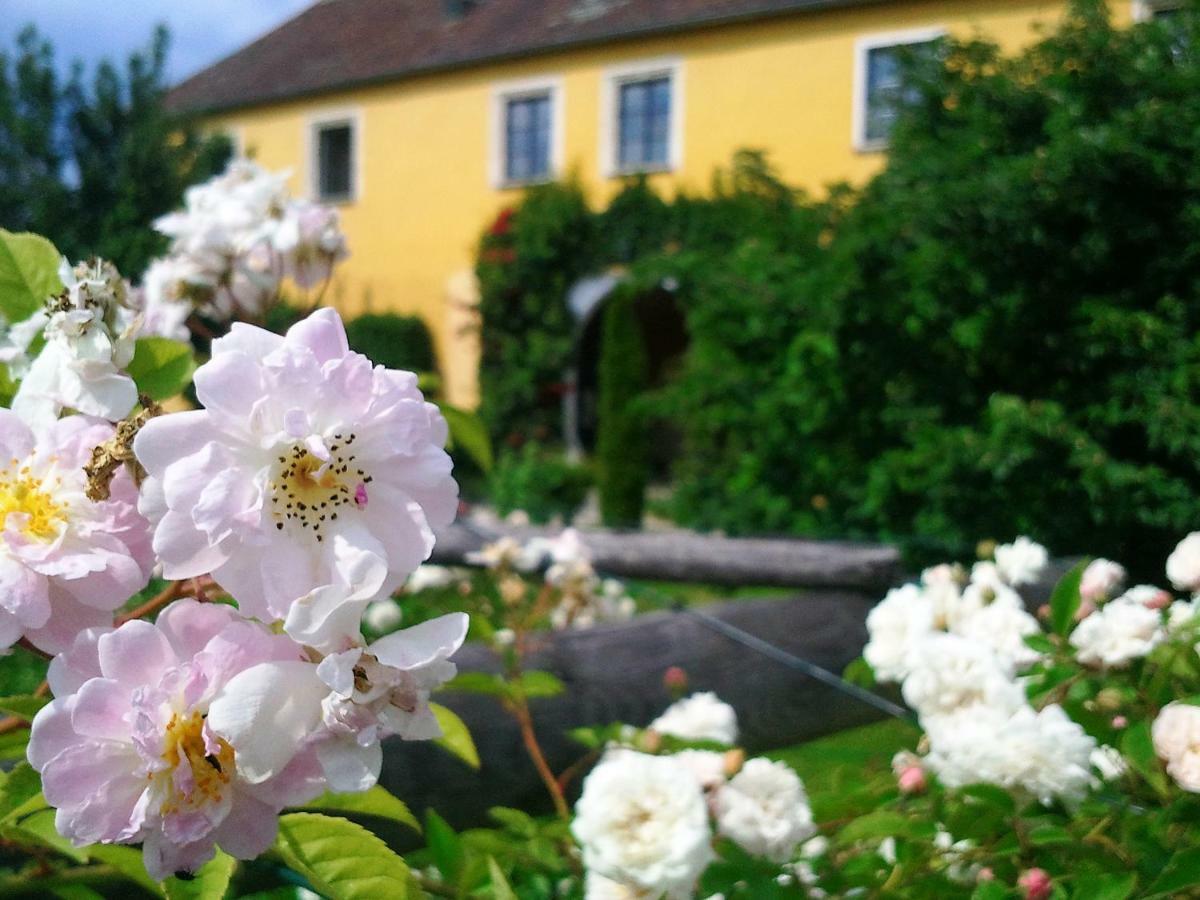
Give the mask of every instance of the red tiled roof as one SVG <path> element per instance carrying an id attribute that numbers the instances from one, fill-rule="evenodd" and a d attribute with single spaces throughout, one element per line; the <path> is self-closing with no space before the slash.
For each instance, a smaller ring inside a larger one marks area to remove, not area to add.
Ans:
<path id="1" fill-rule="evenodd" d="M 201 112 L 249 106 L 414 74 L 542 53 L 565 48 L 801 11 L 867 2 L 871 0 L 476 0 L 460 18 L 447 15 L 444 0 L 321 0 L 258 40 L 179 84 L 167 95 L 170 108 Z"/>

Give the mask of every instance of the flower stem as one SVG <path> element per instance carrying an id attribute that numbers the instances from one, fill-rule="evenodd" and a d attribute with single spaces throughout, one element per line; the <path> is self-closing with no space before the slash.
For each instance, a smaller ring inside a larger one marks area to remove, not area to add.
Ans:
<path id="1" fill-rule="evenodd" d="M 513 699 L 509 705 L 512 712 L 518 723 L 526 750 L 539 774 L 551 798 L 557 814 L 565 821 L 570 821 L 570 813 L 562 790 L 545 758 L 537 739 L 527 701 L 522 695 Z"/>
<path id="2" fill-rule="evenodd" d="M 183 591 L 183 582 L 176 581 L 170 583 L 167 587 L 153 598 L 123 615 L 118 617 L 115 624 L 119 626 L 129 621 L 142 618 L 156 611 L 180 596 Z"/>

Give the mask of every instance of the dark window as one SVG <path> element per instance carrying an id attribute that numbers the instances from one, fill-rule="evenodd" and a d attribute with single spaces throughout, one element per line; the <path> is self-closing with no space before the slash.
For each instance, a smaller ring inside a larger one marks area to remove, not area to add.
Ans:
<path id="1" fill-rule="evenodd" d="M 505 147 L 504 176 L 506 181 L 514 183 L 541 180 L 551 176 L 551 98 L 549 93 L 508 99 L 505 103 Z"/>
<path id="2" fill-rule="evenodd" d="M 620 83 L 618 102 L 618 143 L 617 162 L 619 170 L 626 171 L 647 168 L 665 168 L 670 162 L 671 76 L 660 76 L 643 80 Z"/>
<path id="3" fill-rule="evenodd" d="M 351 198 L 354 192 L 353 173 L 353 130 L 350 124 L 339 124 L 319 127 L 318 132 L 318 193 L 321 200 L 346 200 Z"/>
<path id="4" fill-rule="evenodd" d="M 918 100 L 915 91 L 904 83 L 904 57 L 909 54 L 930 52 L 934 46 L 933 41 L 916 44 L 905 44 L 870 48 L 867 52 L 866 75 L 865 117 L 863 138 L 870 143 L 881 143 L 887 140 L 902 109 Z"/>

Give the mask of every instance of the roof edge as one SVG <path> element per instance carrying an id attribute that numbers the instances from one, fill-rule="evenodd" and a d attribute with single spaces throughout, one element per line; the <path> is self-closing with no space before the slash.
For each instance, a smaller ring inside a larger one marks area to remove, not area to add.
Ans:
<path id="1" fill-rule="evenodd" d="M 200 117 L 305 99 L 358 88 L 394 83 L 417 77 L 451 71 L 465 71 L 498 63 L 539 57 L 577 48 L 602 46 L 636 39 L 697 31 L 728 25 L 783 18 L 829 9 L 882 4 L 887 0 L 810 0 L 788 9 L 706 16 L 685 22 L 620 30 L 595 37 L 573 39 L 550 43 L 524 50 L 487 55 L 460 61 L 417 66 L 389 74 L 336 82 L 319 88 L 285 93 L 244 102 L 225 103 L 210 106 L 174 107 L 169 94 L 212 66 L 206 67 L 168 91 L 166 102 L 171 112 Z M 231 55 L 215 62 L 213 67 L 269 37 L 269 33 Z"/>

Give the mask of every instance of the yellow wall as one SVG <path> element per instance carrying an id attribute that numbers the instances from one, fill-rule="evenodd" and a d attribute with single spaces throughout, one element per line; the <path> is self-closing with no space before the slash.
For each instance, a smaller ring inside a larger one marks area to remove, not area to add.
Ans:
<path id="1" fill-rule="evenodd" d="M 352 254 L 341 270 L 331 296 L 346 314 L 384 310 L 422 313 L 435 335 L 449 400 L 468 406 L 476 402 L 477 341 L 463 330 L 472 320 L 461 300 L 479 234 L 501 208 L 519 199 L 517 191 L 494 189 L 489 180 L 493 89 L 498 82 L 541 76 L 560 76 L 563 89 L 566 169 L 577 173 L 594 203 L 602 203 L 618 189 L 619 181 L 602 176 L 599 160 L 601 101 L 607 67 L 666 55 L 681 58 L 684 96 L 682 164 L 676 173 L 654 176 L 661 188 L 676 184 L 703 191 L 716 167 L 727 164 L 736 148 L 764 148 L 787 181 L 817 192 L 832 180 L 864 180 L 881 165 L 882 153 L 856 153 L 851 142 L 852 97 L 856 39 L 876 33 L 939 26 L 964 37 L 979 32 L 1012 49 L 1032 39 L 1035 22 L 1050 23 L 1064 7 L 1055 0 L 929 0 L 818 12 L 658 39 L 642 40 L 435 75 L 228 114 L 213 123 L 232 132 L 250 155 L 268 167 L 293 169 L 293 188 L 302 193 L 308 183 L 307 142 L 310 118 L 330 111 L 355 110 L 361 115 L 362 164 L 359 197 L 341 210 Z"/>

